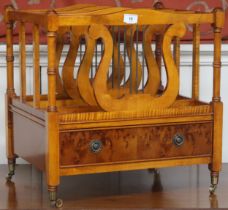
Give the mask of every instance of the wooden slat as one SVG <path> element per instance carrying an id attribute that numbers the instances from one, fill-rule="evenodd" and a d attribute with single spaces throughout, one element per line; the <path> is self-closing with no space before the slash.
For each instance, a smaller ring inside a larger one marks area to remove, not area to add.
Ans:
<path id="1" fill-rule="evenodd" d="M 39 108 L 40 106 L 40 60 L 39 55 L 40 57 L 39 36 L 39 27 L 38 25 L 34 25 L 33 28 L 33 66 L 34 70 L 33 75 L 33 88 L 34 92 L 33 105 L 35 108 Z"/>
<path id="2" fill-rule="evenodd" d="M 20 99 L 21 101 L 25 101 L 26 99 L 26 48 L 25 43 L 26 45 L 25 34 L 25 24 L 22 22 L 21 21 L 19 28 L 19 37 L 20 55 L 20 83 L 21 81 L 20 88 Z"/>
<path id="3" fill-rule="evenodd" d="M 200 99 L 199 98 L 199 71 L 200 53 L 200 26 L 199 24 L 195 24 L 194 26 L 193 24 L 193 65 L 192 82 L 192 98 L 196 100 Z"/>

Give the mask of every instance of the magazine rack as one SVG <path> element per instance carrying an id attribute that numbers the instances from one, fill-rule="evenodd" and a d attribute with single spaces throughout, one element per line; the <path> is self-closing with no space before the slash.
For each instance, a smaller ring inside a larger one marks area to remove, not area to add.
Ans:
<path id="1" fill-rule="evenodd" d="M 224 23 L 224 12 L 218 8 L 209 13 L 204 13 L 185 11 L 143 9 L 117 8 L 89 5 L 75 5 L 70 7 L 53 10 L 37 10 L 31 11 L 15 10 L 10 6 L 6 7 L 5 19 L 7 30 L 7 90 L 6 94 L 7 110 L 7 145 L 9 168 L 8 181 L 14 174 L 16 157 L 21 157 L 30 163 L 46 173 L 48 189 L 50 194 L 50 200 L 58 207 L 62 206 L 62 201 L 57 198 L 56 192 L 61 176 L 129 170 L 200 164 L 208 164 L 211 172 L 211 182 L 210 193 L 214 192 L 218 182 L 219 171 L 221 170 L 222 138 L 222 123 L 223 107 L 220 97 L 221 33 Z M 200 27 L 205 24 L 211 26 L 214 33 L 213 96 L 210 103 L 199 101 Z M 187 32 L 187 27 L 193 27 L 192 97 L 187 97 L 179 94 L 180 86 L 179 66 L 180 62 L 180 42 Z M 27 94 L 26 85 L 26 29 L 28 25 L 32 27 L 33 47 L 33 94 Z M 20 65 L 20 94 L 15 94 L 14 79 L 13 27 L 15 22 L 19 27 Z M 47 79 L 48 86 L 46 94 L 42 92 L 40 83 L 43 79 L 40 73 L 40 48 L 41 38 L 47 41 L 48 62 Z M 62 53 L 67 38 L 69 48 L 65 58 Z M 167 82 L 162 78 L 162 60 L 164 61 L 165 71 Z M 64 59 L 64 65 L 60 72 L 60 59 Z M 151 46 L 154 42 L 156 46 L 155 51 Z M 45 38 L 40 35 L 45 33 Z"/>

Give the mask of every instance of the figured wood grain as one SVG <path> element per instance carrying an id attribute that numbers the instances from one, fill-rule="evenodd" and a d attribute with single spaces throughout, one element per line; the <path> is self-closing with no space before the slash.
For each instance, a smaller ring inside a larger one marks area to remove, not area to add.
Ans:
<path id="1" fill-rule="evenodd" d="M 80 131 L 60 133 L 60 161 L 62 166 L 67 165 L 77 165 L 98 163 L 141 160 L 152 159 L 183 157 L 203 155 L 210 155 L 212 151 L 212 123 L 206 123 L 204 124 L 179 125 L 167 126 L 155 126 L 144 128 L 115 129 L 102 131 L 103 130 L 91 131 Z M 92 140 L 100 140 L 102 143 L 102 148 L 100 152 L 94 153 L 91 151 L 90 144 Z M 176 134 L 184 135 L 185 141 L 182 146 L 178 147 L 173 143 L 173 139 Z"/>
<path id="2" fill-rule="evenodd" d="M 159 117 L 167 120 L 168 117 L 182 117 L 184 118 L 189 116 L 191 117 L 199 115 L 203 116 L 202 117 L 207 115 L 211 115 L 212 111 L 212 107 L 209 105 L 191 106 L 189 103 L 189 107 L 181 106 L 175 108 L 175 107 L 167 109 L 153 109 L 146 111 L 139 112 L 137 111 L 133 111 L 131 112 L 127 111 L 103 112 L 100 110 L 98 110 L 94 112 L 93 109 L 90 109 L 90 112 L 86 112 L 86 106 L 84 113 L 82 112 L 77 113 L 73 112 L 69 113 L 64 112 L 59 114 L 60 118 L 60 122 L 64 123 L 77 122 L 92 122 L 101 121 L 120 120 L 118 121 L 126 120 L 147 119 L 159 118 Z"/>

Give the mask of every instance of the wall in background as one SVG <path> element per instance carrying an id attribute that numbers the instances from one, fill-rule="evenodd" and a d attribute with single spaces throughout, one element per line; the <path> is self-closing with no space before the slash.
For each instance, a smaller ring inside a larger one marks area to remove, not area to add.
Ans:
<path id="1" fill-rule="evenodd" d="M 200 99 L 203 101 L 210 102 L 212 95 L 212 77 L 213 49 L 213 45 L 206 44 L 201 46 L 200 67 Z M 6 88 L 6 74 L 5 51 L 5 46 L 0 44 L 0 76 L 1 80 L 0 85 L 0 164 L 4 164 L 7 162 L 5 148 L 6 148 L 5 139 L 5 101 L 4 96 Z M 228 84 L 227 80 L 228 76 L 228 45 L 224 44 L 222 48 L 222 72 L 221 89 L 221 93 L 222 99 L 224 103 L 224 118 L 223 141 L 223 162 L 228 162 L 228 96 L 227 92 L 228 88 Z M 181 60 L 180 77 L 181 75 L 180 93 L 184 95 L 191 96 L 192 58 L 192 45 L 181 45 Z M 32 46 L 27 46 L 27 74 L 27 93 L 32 93 L 32 73 Z M 42 77 L 42 85 L 44 88 L 47 84 L 46 76 L 47 68 L 47 53 L 46 46 L 41 46 L 41 55 Z M 16 92 L 19 93 L 19 77 L 18 46 L 15 46 L 15 78 L 16 80 L 15 84 Z M 61 67 L 64 61 L 64 57 L 61 61 L 60 66 Z M 62 55 L 66 55 L 67 50 L 65 49 Z M 23 163 L 25 162 L 19 159 L 18 163 Z M 47 92 L 44 89 L 43 92 Z"/>
<path id="2" fill-rule="evenodd" d="M 171 0 L 113 0 L 72 0 L 65 0 L 67 1 L 59 0 L 1 0 L 0 7 L 0 42 L 4 42 L 5 38 L 5 28 L 3 20 L 4 6 L 11 4 L 16 9 L 49 9 L 63 7 L 78 3 L 79 4 L 89 4 L 104 5 L 115 6 L 135 8 L 152 8 L 154 4 L 158 1 L 163 2 L 166 8 L 182 9 L 186 10 L 205 11 L 210 11 L 214 9 L 212 8 L 218 7 L 222 8 L 226 11 L 228 7 L 228 0 Z M 205 26 L 207 27 L 202 27 L 202 31 L 203 39 L 208 40 L 212 39 L 212 34 L 209 26 Z M 228 26 L 223 32 L 223 37 L 228 37 Z M 15 24 L 15 34 L 17 34 L 17 27 Z M 228 12 L 226 12 L 226 19 L 228 20 Z M 191 36 L 187 37 L 191 39 Z M 29 33 L 29 31 L 26 32 Z"/>

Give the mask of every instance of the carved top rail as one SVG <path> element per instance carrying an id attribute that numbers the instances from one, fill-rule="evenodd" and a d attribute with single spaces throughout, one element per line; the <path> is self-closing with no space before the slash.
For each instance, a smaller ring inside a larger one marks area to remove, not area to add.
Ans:
<path id="1" fill-rule="evenodd" d="M 58 9 L 51 11 L 52 12 L 46 10 L 28 11 L 24 10 L 20 11 L 9 11 L 7 17 L 8 15 L 8 20 L 13 21 L 31 22 L 32 23 L 38 24 L 48 29 L 54 25 L 55 27 L 79 25 L 103 24 L 108 25 L 125 25 L 124 18 L 124 14 L 133 14 L 138 15 L 138 25 L 153 24 L 172 24 L 180 21 L 187 24 L 206 23 L 215 23 L 215 17 L 213 13 L 183 11 L 168 10 L 164 9 L 160 10 L 146 9 L 135 9 L 116 7 L 111 7 L 87 5 L 75 5 L 75 6 Z"/>

